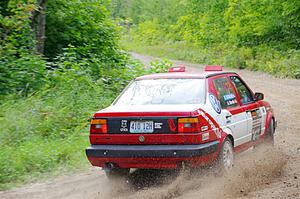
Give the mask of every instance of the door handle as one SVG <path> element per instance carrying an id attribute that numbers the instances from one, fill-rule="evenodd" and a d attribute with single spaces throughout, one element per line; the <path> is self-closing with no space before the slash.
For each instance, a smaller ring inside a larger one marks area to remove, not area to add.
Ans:
<path id="1" fill-rule="evenodd" d="M 231 123 L 231 119 L 232 115 L 231 114 L 227 114 L 225 117 L 226 119 L 226 123 Z"/>
<path id="2" fill-rule="evenodd" d="M 229 119 L 233 116 L 231 115 L 226 115 L 225 118 L 227 119 Z"/>

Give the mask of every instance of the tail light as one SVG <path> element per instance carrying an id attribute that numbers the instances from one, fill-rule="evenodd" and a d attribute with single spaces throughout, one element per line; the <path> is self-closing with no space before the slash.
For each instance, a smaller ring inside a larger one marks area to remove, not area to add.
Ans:
<path id="1" fill-rule="evenodd" d="M 93 119 L 91 120 L 90 133 L 94 134 L 97 133 L 107 133 L 107 120 L 105 119 Z"/>
<path id="2" fill-rule="evenodd" d="M 201 124 L 198 118 L 196 117 L 194 118 L 179 118 L 178 121 L 178 132 L 181 133 L 192 133 L 201 132 Z"/>

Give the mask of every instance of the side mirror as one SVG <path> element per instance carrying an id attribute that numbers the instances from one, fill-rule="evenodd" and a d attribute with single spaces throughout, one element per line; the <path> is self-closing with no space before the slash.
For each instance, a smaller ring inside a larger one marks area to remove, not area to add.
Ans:
<path id="1" fill-rule="evenodd" d="M 265 99 L 264 98 L 264 94 L 262 93 L 256 92 L 254 95 L 255 100 L 258 101 Z"/>

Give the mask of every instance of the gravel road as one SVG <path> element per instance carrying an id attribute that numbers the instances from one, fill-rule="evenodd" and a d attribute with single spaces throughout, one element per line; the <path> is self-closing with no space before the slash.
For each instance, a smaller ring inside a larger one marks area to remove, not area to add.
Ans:
<path id="1" fill-rule="evenodd" d="M 260 72 L 232 69 L 242 76 L 253 90 L 263 92 L 267 101 L 269 101 L 275 110 L 278 122 L 278 126 L 275 137 L 275 148 L 265 148 L 250 150 L 236 157 L 236 164 L 232 172 L 221 176 L 215 174 L 209 170 L 205 169 L 192 174 L 189 172 L 183 172 L 176 177 L 169 172 L 165 172 L 155 175 L 150 171 L 145 175 L 140 176 L 139 171 L 133 173 L 129 181 L 123 182 L 109 182 L 101 169 L 96 168 L 92 168 L 73 174 L 53 178 L 46 181 L 27 185 L 7 191 L 0 192 L 0 198 L 10 199 L 15 198 L 29 199 L 36 198 L 50 199 L 63 198 L 77 199 L 82 198 L 147 198 L 160 199 L 183 198 L 189 199 L 196 198 L 240 198 L 244 199 L 253 198 L 280 198 L 285 199 L 287 198 L 300 199 L 300 81 L 292 79 L 282 79 Z M 189 71 L 199 71 L 203 69 L 201 65 L 187 63 L 182 61 L 173 61 L 174 65 L 179 65 L 183 64 L 187 66 Z M 133 53 L 132 56 L 148 65 L 150 61 L 156 59 L 152 57 Z"/>

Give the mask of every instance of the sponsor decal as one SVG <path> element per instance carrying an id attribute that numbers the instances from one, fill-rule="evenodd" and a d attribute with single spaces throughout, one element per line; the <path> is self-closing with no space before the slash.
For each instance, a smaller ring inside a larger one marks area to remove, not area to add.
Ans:
<path id="1" fill-rule="evenodd" d="M 121 120 L 121 126 L 120 131 L 123 132 L 128 132 L 128 128 L 127 125 L 128 121 L 126 120 Z"/>
<path id="2" fill-rule="evenodd" d="M 154 123 L 154 128 L 157 129 L 161 129 L 163 124 L 161 123 Z"/>
<path id="3" fill-rule="evenodd" d="M 227 106 L 229 106 L 237 104 L 237 100 L 235 99 L 231 100 L 226 101 Z"/>
<path id="4" fill-rule="evenodd" d="M 227 106 L 229 106 L 237 104 L 237 101 L 235 95 L 232 93 L 228 93 L 230 94 L 226 94 L 223 96 L 224 100 L 225 101 Z"/>
<path id="5" fill-rule="evenodd" d="M 201 131 L 205 131 L 208 130 L 208 126 L 202 126 L 201 129 Z"/>
<path id="6" fill-rule="evenodd" d="M 231 93 L 227 94 L 226 93 L 223 97 L 225 101 L 231 100 L 235 99 L 235 95 Z"/>
<path id="7" fill-rule="evenodd" d="M 221 113 L 221 108 L 219 100 L 213 95 L 214 94 L 209 93 L 209 99 L 212 106 L 215 111 L 219 114 Z"/>
<path id="8" fill-rule="evenodd" d="M 172 118 L 168 120 L 169 129 L 173 132 L 177 131 L 176 130 L 176 126 L 174 121 Z"/>
<path id="9" fill-rule="evenodd" d="M 205 141 L 209 139 L 209 133 L 206 133 L 202 134 L 202 141 Z"/>
<path id="10" fill-rule="evenodd" d="M 218 127 L 217 129 L 216 126 L 214 124 L 206 114 L 202 111 L 198 110 L 198 112 L 209 124 L 211 128 L 218 138 L 221 138 L 221 132 Z"/>
<path id="11" fill-rule="evenodd" d="M 250 114 L 252 118 L 252 139 L 253 141 L 258 139 L 262 132 L 262 118 L 261 113 L 259 109 L 255 109 L 250 111 Z"/>

